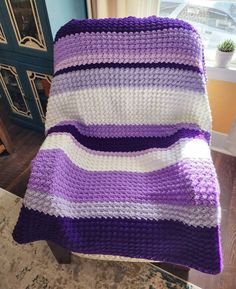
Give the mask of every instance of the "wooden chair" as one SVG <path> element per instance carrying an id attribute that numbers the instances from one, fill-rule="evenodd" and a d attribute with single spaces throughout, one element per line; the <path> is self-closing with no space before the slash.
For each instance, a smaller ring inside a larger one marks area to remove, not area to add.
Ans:
<path id="1" fill-rule="evenodd" d="M 190 268 L 184 266 L 167 263 L 163 263 L 161 262 L 159 263 L 152 263 L 152 264 L 161 268 L 175 275 L 176 276 L 185 280 L 188 281 L 189 272 Z M 47 241 L 48 245 L 57 261 L 60 264 L 70 264 L 71 262 L 71 255 L 72 255 L 70 251 L 65 249 L 51 241 Z"/>
<path id="2" fill-rule="evenodd" d="M 0 117 L 0 139 L 8 153 L 12 153 L 13 151 L 13 145 L 9 134 L 6 128 L 2 119 Z"/>

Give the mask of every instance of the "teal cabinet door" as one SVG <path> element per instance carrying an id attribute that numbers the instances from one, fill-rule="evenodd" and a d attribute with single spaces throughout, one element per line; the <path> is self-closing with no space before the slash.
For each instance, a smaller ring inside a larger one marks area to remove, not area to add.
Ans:
<path id="1" fill-rule="evenodd" d="M 11 113 L 10 118 L 20 125 L 43 131 L 45 124 L 46 110 L 53 71 L 53 38 L 57 30 L 61 26 L 73 18 L 78 18 L 83 19 L 87 17 L 85 0 L 0 0 L 0 94 L 2 95 L 6 105 L 10 108 Z"/>
<path id="2" fill-rule="evenodd" d="M 16 66 L 2 63 L 0 61 L 0 82 L 1 86 L 2 94 L 5 95 L 5 99 L 8 103 L 11 109 L 13 115 L 17 117 L 22 117 L 26 119 L 31 120 L 33 119 L 33 116 L 27 101 L 27 96 L 24 91 L 22 85 Z"/>
<path id="3" fill-rule="evenodd" d="M 20 68 L 21 74 L 23 80 L 22 84 L 24 89 L 28 92 L 28 99 L 30 104 L 33 109 L 33 112 L 38 129 L 44 130 L 44 126 L 46 117 L 46 111 L 49 94 L 52 80 L 52 70 L 47 67 L 38 66 L 27 64 L 21 64 Z"/>
<path id="4" fill-rule="evenodd" d="M 7 44 L 7 40 L 3 27 L 1 21 L 0 23 L 0 44 Z"/>
<path id="5" fill-rule="evenodd" d="M 1 8 L 0 11 L 0 55 L 2 54 L 1 51 L 1 50 L 5 51 L 10 50 L 13 44 L 14 40 L 12 40 L 12 38 L 9 33 L 8 26 L 3 20 L 3 18 L 1 12 Z M 0 5 L 1 7 L 1 3 Z"/>
<path id="6" fill-rule="evenodd" d="M 30 107 L 27 94 L 26 94 L 24 88 L 23 90 L 22 82 L 19 76 L 19 72 L 17 69 L 17 65 L 11 64 L 6 64 L 0 60 L 0 92 L 3 97 L 10 108 L 11 112 L 11 117 L 17 119 L 21 119 L 26 122 L 29 122 L 29 124 L 33 124 L 34 120 L 34 115 L 32 112 L 32 107 Z"/>
<path id="7" fill-rule="evenodd" d="M 3 97 L 5 103 L 9 106 L 11 111 L 10 118 L 20 124 L 40 131 L 44 131 L 44 127 L 46 115 L 46 110 L 52 78 L 52 70 L 47 67 L 38 66 L 12 61 L 7 63 L 2 59 L 0 59 L 0 93 Z"/>
<path id="8" fill-rule="evenodd" d="M 8 23 L 8 27 L 7 32 L 12 39 L 12 44 L 11 49 L 19 53 L 24 53 L 28 55 L 36 55 L 40 57 L 51 57 L 52 53 L 52 37 L 46 9 L 45 2 L 41 0 L 2 0 L 0 4 L 1 10 L 1 17 L 3 22 Z"/>

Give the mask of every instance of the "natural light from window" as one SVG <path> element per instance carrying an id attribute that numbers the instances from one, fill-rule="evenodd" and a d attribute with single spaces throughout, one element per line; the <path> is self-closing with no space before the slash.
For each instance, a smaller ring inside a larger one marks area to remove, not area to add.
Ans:
<path id="1" fill-rule="evenodd" d="M 236 1 L 218 1 L 206 0 L 202 1 L 192 0 L 161 0 L 160 7 L 160 16 L 166 17 L 179 18 L 187 21 L 193 25 L 197 29 L 201 35 L 203 42 L 204 42 L 206 59 L 209 61 L 214 61 L 215 57 L 215 52 L 217 47 L 219 43 L 226 39 L 231 39 L 236 42 Z M 236 63 L 236 57 L 234 57 L 234 63 Z"/>

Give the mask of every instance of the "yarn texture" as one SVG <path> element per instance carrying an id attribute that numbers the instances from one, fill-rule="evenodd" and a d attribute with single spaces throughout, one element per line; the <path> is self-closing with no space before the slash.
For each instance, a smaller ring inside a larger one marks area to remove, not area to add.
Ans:
<path id="1" fill-rule="evenodd" d="M 207 273 L 216 274 L 222 270 L 222 263 L 219 226 L 220 220 L 219 187 L 209 148 L 211 125 L 211 117 L 206 89 L 206 76 L 202 43 L 198 33 L 190 24 L 181 20 L 155 17 L 142 18 L 132 17 L 117 19 L 72 20 L 60 28 L 55 38 L 54 49 L 54 75 L 48 103 L 46 121 L 46 139 L 32 162 L 31 174 L 20 215 L 13 233 L 14 238 L 19 244 L 39 240 L 50 240 L 72 251 L 85 255 L 115 256 L 124 258 L 167 262 L 181 264 Z"/>

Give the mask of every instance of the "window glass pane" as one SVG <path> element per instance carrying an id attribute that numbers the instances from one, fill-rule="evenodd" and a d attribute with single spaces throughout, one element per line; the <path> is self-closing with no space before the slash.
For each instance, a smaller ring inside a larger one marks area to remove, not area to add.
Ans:
<path id="1" fill-rule="evenodd" d="M 33 71 L 27 70 L 27 74 L 31 85 L 33 94 L 39 111 L 42 121 L 43 122 L 45 122 L 46 116 L 46 110 L 50 87 L 51 85 L 51 81 L 52 77 L 50 75 L 38 73 Z"/>
<path id="2" fill-rule="evenodd" d="M 219 43 L 226 39 L 233 39 L 236 43 L 236 1 L 216 1 L 206 0 L 202 1 L 188 0 L 161 0 L 160 9 L 160 16 L 165 16 L 182 19 L 187 21 L 193 25 L 199 32 L 203 40 L 206 51 L 206 57 L 211 60 L 215 59 L 215 51 Z"/>
<path id="3" fill-rule="evenodd" d="M 15 113 L 23 116 L 32 118 L 31 113 L 26 102 L 24 93 L 21 86 L 15 67 L 2 64 L 0 64 L 0 84 L 2 87 L 5 93 L 12 110 Z"/>
<path id="4" fill-rule="evenodd" d="M 25 47 L 41 50 L 46 50 L 46 46 L 42 29 L 38 13 L 36 2 L 35 0 L 5 0 L 7 5 L 8 10 L 16 37 L 19 45 Z"/>

